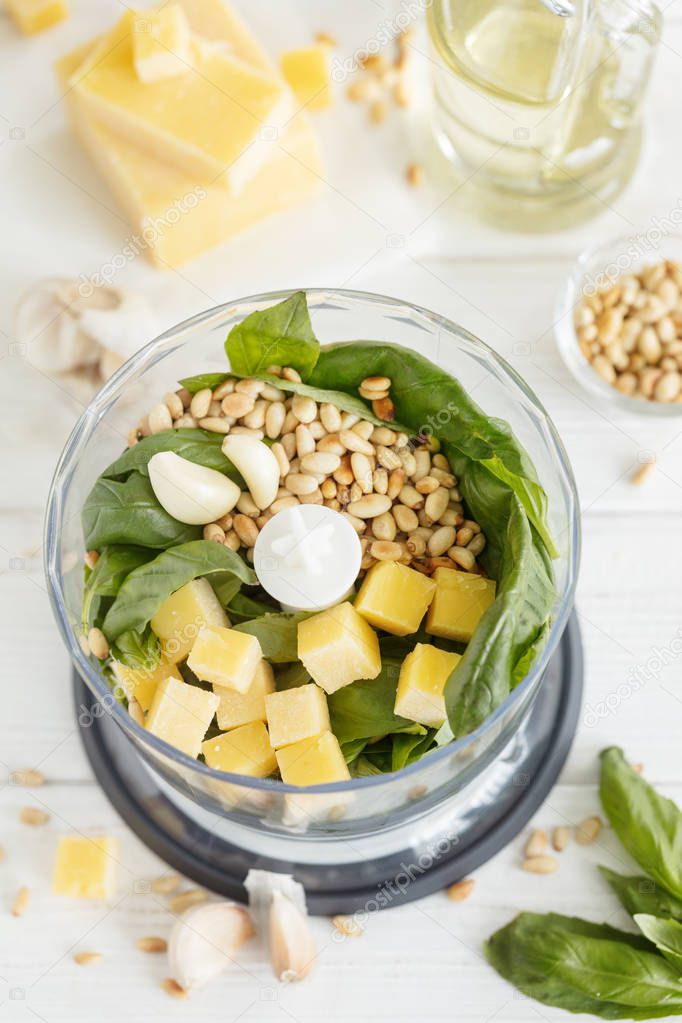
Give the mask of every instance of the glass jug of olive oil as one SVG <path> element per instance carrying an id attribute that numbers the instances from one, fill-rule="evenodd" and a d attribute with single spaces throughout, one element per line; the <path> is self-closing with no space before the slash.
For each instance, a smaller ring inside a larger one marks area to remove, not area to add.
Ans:
<path id="1" fill-rule="evenodd" d="M 432 0 L 427 19 L 434 54 L 434 110 L 436 137 L 441 149 L 474 186 L 483 186 L 483 204 L 510 227 L 550 228 L 599 210 L 623 188 L 635 166 L 641 139 L 641 106 L 661 28 L 660 11 L 645 0 Z"/>

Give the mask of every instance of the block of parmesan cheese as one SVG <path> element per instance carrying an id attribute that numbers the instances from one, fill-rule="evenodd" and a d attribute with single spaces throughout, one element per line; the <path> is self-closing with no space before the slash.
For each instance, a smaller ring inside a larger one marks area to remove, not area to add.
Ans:
<path id="1" fill-rule="evenodd" d="M 36 34 L 65 19 L 69 13 L 69 8 L 65 0 L 6 0 L 6 9 L 19 29 L 25 34 Z"/>

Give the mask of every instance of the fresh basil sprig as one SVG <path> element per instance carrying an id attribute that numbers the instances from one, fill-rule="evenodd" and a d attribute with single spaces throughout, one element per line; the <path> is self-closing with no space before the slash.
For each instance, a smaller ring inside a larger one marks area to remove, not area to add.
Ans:
<path id="1" fill-rule="evenodd" d="M 255 585 L 257 581 L 255 574 L 238 554 L 224 546 L 211 541 L 199 540 L 176 546 L 159 554 L 151 561 L 133 570 L 126 578 L 104 620 L 103 630 L 109 640 L 117 640 L 122 633 L 129 631 L 141 632 L 167 597 L 191 580 L 216 574 L 228 573 L 247 585 Z"/>
<path id="2" fill-rule="evenodd" d="M 600 798 L 605 812 L 617 836 L 623 845 L 649 876 L 677 899 L 682 899 L 682 814 L 674 802 L 661 796 L 626 761 L 622 750 L 612 746 L 601 753 L 601 765 Z"/>
<path id="3" fill-rule="evenodd" d="M 319 354 L 320 346 L 312 327 L 308 311 L 305 293 L 300 291 L 274 306 L 254 312 L 232 328 L 225 343 L 225 348 L 231 369 L 239 376 L 261 375 L 272 365 L 290 367 L 297 370 L 303 380 L 307 380 L 315 366 Z"/>

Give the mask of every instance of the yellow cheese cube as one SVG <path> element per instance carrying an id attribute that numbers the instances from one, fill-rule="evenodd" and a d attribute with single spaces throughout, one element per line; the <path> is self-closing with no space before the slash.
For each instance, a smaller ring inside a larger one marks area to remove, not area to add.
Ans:
<path id="1" fill-rule="evenodd" d="M 266 720 L 265 700 L 267 695 L 275 690 L 274 674 L 271 665 L 263 658 L 259 663 L 254 677 L 246 692 L 242 693 L 214 685 L 214 690 L 220 701 L 216 713 L 218 726 L 223 732 L 246 724 Z"/>
<path id="2" fill-rule="evenodd" d="M 226 0 L 179 0 L 193 32 L 210 40 L 229 43 L 229 53 L 260 70 L 272 73 L 273 69 L 270 58 L 240 16 L 229 4 Z"/>
<path id="3" fill-rule="evenodd" d="M 359 679 L 371 679 L 376 677 L 381 669 L 380 650 L 376 634 L 350 603 L 346 602 L 321 612 L 299 623 L 298 630 L 298 656 L 313 679 L 329 694 Z"/>
<path id="4" fill-rule="evenodd" d="M 362 584 L 354 605 L 358 613 L 374 626 L 395 635 L 403 636 L 416 632 L 436 590 L 436 584 L 427 576 L 396 562 L 378 562 L 368 572 Z"/>
<path id="5" fill-rule="evenodd" d="M 439 567 L 434 573 L 436 592 L 428 612 L 426 623 L 426 630 L 429 634 L 465 642 L 470 640 L 483 614 L 495 599 L 496 586 L 495 581 L 478 575 Z"/>
<path id="6" fill-rule="evenodd" d="M 65 0 L 6 0 L 6 9 L 19 29 L 25 34 L 35 34 L 65 19 L 69 14 L 69 7 Z"/>
<path id="7" fill-rule="evenodd" d="M 329 730 L 317 736 L 305 739 L 277 750 L 276 757 L 282 779 L 285 783 L 300 786 L 316 785 L 348 780 L 350 774 L 336 736 Z"/>
<path id="8" fill-rule="evenodd" d="M 110 836 L 94 836 L 70 835 L 60 837 L 53 871 L 52 888 L 53 894 L 88 899 L 105 899 L 113 897 L 116 893 L 115 878 L 118 854 L 118 840 Z"/>
<path id="9" fill-rule="evenodd" d="M 275 77 L 250 67 L 217 46 L 192 46 L 192 70 L 186 75 L 143 84 L 138 80 L 133 63 L 133 30 L 136 14 L 128 11 L 111 32 L 101 39 L 71 79 L 70 84 L 86 112 L 118 134 L 189 175 L 197 182 L 216 184 L 235 192 L 240 190 L 269 156 L 273 145 L 272 133 L 287 120 L 292 111 L 291 94 Z M 267 138 L 262 134 L 265 127 L 270 132 Z"/>
<path id="10" fill-rule="evenodd" d="M 215 714 L 219 701 L 217 696 L 196 686 L 187 684 L 177 678 L 171 676 L 159 683 L 146 719 L 146 727 L 150 732 L 191 757 L 198 756 L 202 741 Z"/>
<path id="11" fill-rule="evenodd" d="M 396 714 L 429 727 L 438 728 L 444 723 L 446 716 L 444 690 L 447 680 L 461 658 L 459 654 L 442 650 L 430 644 L 417 644 L 413 650 L 406 656 L 402 664 L 396 693 L 395 710 Z"/>
<path id="12" fill-rule="evenodd" d="M 267 730 L 263 722 L 257 721 L 234 729 L 204 742 L 201 749 L 208 766 L 220 771 L 257 777 L 268 777 L 278 768 L 275 754 L 270 743 Z"/>
<path id="13" fill-rule="evenodd" d="M 161 605 L 151 620 L 151 628 L 161 641 L 164 658 L 174 663 L 178 663 L 186 658 L 202 628 L 208 625 L 230 626 L 229 620 L 209 582 L 203 578 L 191 581 L 173 593 Z"/>
<path id="14" fill-rule="evenodd" d="M 255 637 L 243 632 L 219 626 L 206 626 L 199 634 L 193 646 L 187 661 L 188 665 L 200 680 L 209 682 L 216 686 L 235 690 L 240 693 L 246 693 L 254 679 L 262 654 L 259 642 Z"/>
<path id="15" fill-rule="evenodd" d="M 324 109 L 332 104 L 332 96 L 330 84 L 329 47 L 319 44 L 286 52 L 281 56 L 281 69 L 284 77 L 292 89 L 299 103 L 311 110 Z"/>
<path id="16" fill-rule="evenodd" d="M 317 685 L 309 684 L 279 692 L 274 692 L 266 697 L 266 712 L 271 745 L 275 748 L 291 744 L 303 739 L 313 737 L 331 729 L 327 700 L 324 692 Z"/>
<path id="17" fill-rule="evenodd" d="M 112 668 L 117 681 L 120 685 L 128 701 L 136 700 L 145 712 L 150 708 L 158 683 L 172 675 L 177 675 L 177 668 L 175 664 L 162 660 L 154 669 L 147 671 L 140 669 L 133 669 L 116 661 L 112 661 Z"/>
<path id="18" fill-rule="evenodd" d="M 133 60 L 137 77 L 143 82 L 151 82 L 190 72 L 191 50 L 191 37 L 188 23 L 183 10 L 178 3 L 171 3 L 157 10 L 141 13 L 134 24 L 133 43 Z"/>

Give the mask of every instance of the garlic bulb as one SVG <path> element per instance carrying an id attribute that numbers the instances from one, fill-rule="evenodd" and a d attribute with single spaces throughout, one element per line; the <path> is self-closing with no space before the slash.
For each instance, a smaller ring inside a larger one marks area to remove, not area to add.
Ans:
<path id="1" fill-rule="evenodd" d="M 158 332 L 155 316 L 149 303 L 142 296 L 110 286 L 93 287 L 75 279 L 53 278 L 37 282 L 20 299 L 15 309 L 14 330 L 16 339 L 25 346 L 27 360 L 42 372 L 54 377 L 70 376 L 89 383 L 91 392 L 98 388 L 108 376 Z"/>
<path id="2" fill-rule="evenodd" d="M 218 471 L 192 462 L 170 451 L 162 451 L 152 456 L 148 463 L 149 479 L 158 501 L 170 516 L 183 523 L 197 525 L 213 522 L 233 509 L 242 494 L 239 488 L 231 479 Z"/>
<path id="3" fill-rule="evenodd" d="M 222 451 L 244 478 L 252 498 L 260 510 L 268 508 L 276 498 L 279 487 L 280 472 L 277 460 L 270 448 L 262 441 L 246 435 L 227 435 L 222 443 Z"/>
<path id="4" fill-rule="evenodd" d="M 168 942 L 168 958 L 171 975 L 183 989 L 188 990 L 201 986 L 220 974 L 228 967 L 235 952 L 244 942 L 252 937 L 254 932 L 248 912 L 234 903 L 225 901 L 198 904 L 187 910 L 175 923 Z"/>

